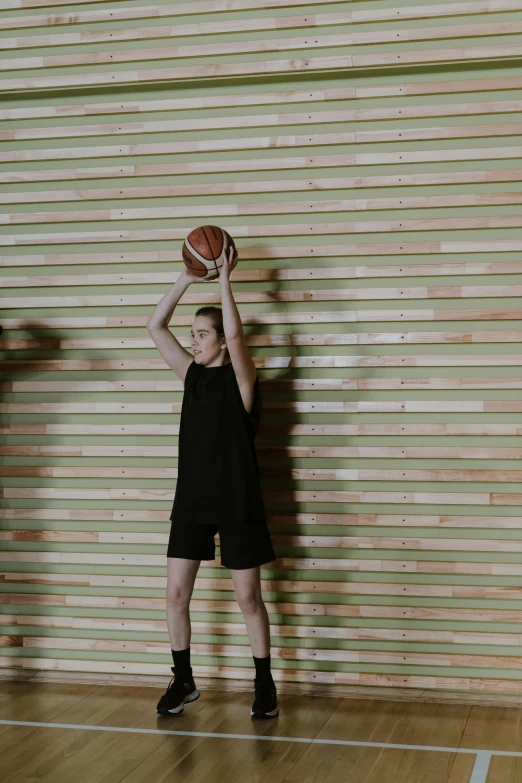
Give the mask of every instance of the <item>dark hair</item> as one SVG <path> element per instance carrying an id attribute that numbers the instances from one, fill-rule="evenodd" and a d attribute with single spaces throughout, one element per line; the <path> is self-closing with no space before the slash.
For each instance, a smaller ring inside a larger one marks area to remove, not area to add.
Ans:
<path id="1" fill-rule="evenodd" d="M 209 305 L 200 308 L 196 311 L 195 316 L 205 316 L 209 318 L 213 327 L 217 333 L 218 338 L 222 338 L 225 337 L 223 322 L 222 309 L 215 306 Z M 226 357 L 229 359 L 228 347 L 226 350 Z"/>

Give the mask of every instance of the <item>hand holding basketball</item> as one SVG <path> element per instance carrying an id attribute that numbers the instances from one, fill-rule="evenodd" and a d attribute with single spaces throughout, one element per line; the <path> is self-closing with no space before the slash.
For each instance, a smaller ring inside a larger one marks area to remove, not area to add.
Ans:
<path id="1" fill-rule="evenodd" d="M 237 264 L 238 257 L 238 253 L 236 248 L 231 246 L 228 253 L 228 259 L 225 254 L 222 266 L 218 274 L 220 281 L 229 279 L 231 273 Z"/>

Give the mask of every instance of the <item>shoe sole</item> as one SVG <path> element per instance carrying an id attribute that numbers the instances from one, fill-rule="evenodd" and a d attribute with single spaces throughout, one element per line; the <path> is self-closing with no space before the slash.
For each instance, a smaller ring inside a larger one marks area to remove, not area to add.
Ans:
<path id="1" fill-rule="evenodd" d="M 279 713 L 279 702 L 278 702 L 276 707 L 274 710 L 267 712 L 264 713 L 260 712 L 255 712 L 251 709 L 250 713 L 251 717 L 262 718 L 276 717 Z"/>
<path id="2" fill-rule="evenodd" d="M 177 707 L 170 710 L 165 708 L 157 709 L 157 714 L 168 715 L 177 715 L 182 713 L 184 709 L 184 704 L 192 702 L 196 700 L 200 697 L 200 693 L 196 688 L 192 693 L 185 697 L 183 702 Z"/>

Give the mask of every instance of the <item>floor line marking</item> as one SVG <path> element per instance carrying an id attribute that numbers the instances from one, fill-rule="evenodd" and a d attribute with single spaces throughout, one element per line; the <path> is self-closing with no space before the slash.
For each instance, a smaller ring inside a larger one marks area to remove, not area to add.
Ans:
<path id="1" fill-rule="evenodd" d="M 0 725 L 21 725 L 45 728 L 61 728 L 87 730 L 157 734 L 166 735 L 255 740 L 294 742 L 313 744 L 326 744 L 343 745 L 359 747 L 374 747 L 384 749 L 395 749 L 418 750 L 449 753 L 473 754 L 477 756 L 475 763 L 472 777 L 469 783 L 485 783 L 491 755 L 514 757 L 522 757 L 522 751 L 508 751 L 437 746 L 412 745 L 397 743 L 386 743 L 316 738 L 291 737 L 266 735 L 205 732 L 127 727 L 120 727 L 28 721 L 13 721 L 0 719 Z"/>
<path id="2" fill-rule="evenodd" d="M 491 752 L 481 750 L 483 751 L 478 751 L 471 777 L 469 783 L 486 783 L 488 774 L 491 756 Z"/>

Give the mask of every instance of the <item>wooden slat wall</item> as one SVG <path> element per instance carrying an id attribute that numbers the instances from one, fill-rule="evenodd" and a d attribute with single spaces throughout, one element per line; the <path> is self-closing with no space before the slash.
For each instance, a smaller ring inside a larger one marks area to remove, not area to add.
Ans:
<path id="1" fill-rule="evenodd" d="M 206 222 L 222 225 L 236 238 L 240 262 L 233 274 L 233 290 L 262 382 L 265 411 L 257 442 L 264 494 L 278 560 L 261 574 L 271 623 L 274 678 L 281 683 L 363 685 L 503 694 L 521 694 L 522 500 L 522 324 L 522 118 L 522 0 L 456 2 L 251 0 L 157 3 L 5 0 L 0 37 L 0 231 L 2 290 L 1 502 L 0 668 L 163 676 L 172 663 L 165 619 L 166 549 L 177 470 L 177 439 L 183 386 L 159 356 L 144 327 L 151 311 L 181 270 L 180 243 L 191 229 Z M 251 650 L 228 570 L 222 568 L 217 560 L 201 564 L 192 602 L 192 659 L 196 676 L 252 679 Z M 218 284 L 190 287 L 172 318 L 172 330 L 187 348 L 196 307 L 220 301 Z"/>

